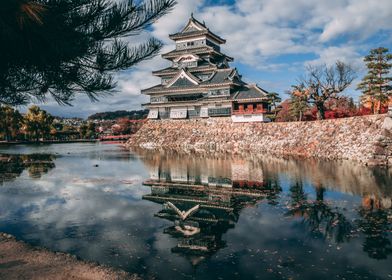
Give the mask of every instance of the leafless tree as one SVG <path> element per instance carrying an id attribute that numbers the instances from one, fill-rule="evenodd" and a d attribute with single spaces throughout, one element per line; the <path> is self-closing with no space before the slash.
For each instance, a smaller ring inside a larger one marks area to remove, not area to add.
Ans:
<path id="1" fill-rule="evenodd" d="M 330 66 L 325 65 L 317 66 L 308 66 L 306 69 L 306 73 L 304 77 L 300 79 L 300 84 L 304 85 L 306 89 L 306 93 L 308 97 L 308 102 L 315 105 L 318 111 L 318 119 L 325 119 L 325 104 L 327 100 L 339 98 L 339 94 L 345 90 L 352 83 L 356 76 L 355 72 L 350 65 L 340 61 L 337 61 L 334 65 Z"/>

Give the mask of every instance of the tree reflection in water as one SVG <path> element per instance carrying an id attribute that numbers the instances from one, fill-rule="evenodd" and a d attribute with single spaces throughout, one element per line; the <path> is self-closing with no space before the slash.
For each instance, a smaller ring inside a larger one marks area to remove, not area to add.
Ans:
<path id="1" fill-rule="evenodd" d="M 69 178 L 68 173 L 77 172 L 75 168 L 70 168 L 80 159 L 70 160 L 65 156 L 56 162 L 59 172 L 52 172 L 43 181 L 61 183 L 69 190 L 63 192 L 68 195 L 70 190 L 77 191 L 78 197 L 92 198 L 91 192 L 106 200 L 112 198 L 114 202 L 107 209 L 94 201 L 88 215 L 94 216 L 100 207 L 114 213 L 118 221 L 112 223 L 105 218 L 94 226 L 106 226 L 111 230 L 115 227 L 129 239 L 128 230 L 134 236 L 142 235 L 155 240 L 160 251 L 156 254 L 161 258 L 187 259 L 194 266 L 203 263 L 199 268 L 213 267 L 218 263 L 225 263 L 228 251 L 235 256 L 227 258 L 227 270 L 235 271 L 243 259 L 256 274 L 258 269 L 267 269 L 278 265 L 282 266 L 279 271 L 291 270 L 295 272 L 310 264 L 315 265 L 314 274 L 323 264 L 306 252 L 312 251 L 323 257 L 327 269 L 349 270 L 342 261 L 357 253 L 359 261 L 351 261 L 360 267 L 365 263 L 375 267 L 378 262 L 382 268 L 386 263 L 378 260 L 391 258 L 392 176 L 389 170 L 377 170 L 344 162 L 325 162 L 270 158 L 202 158 L 188 155 L 149 153 L 140 155 L 143 166 L 140 170 L 150 173 L 146 182 L 150 189 L 137 186 L 136 202 L 127 200 L 127 208 L 138 208 L 141 213 L 136 225 L 126 229 L 122 215 L 125 211 L 120 206 L 117 193 L 106 192 L 107 186 L 114 191 L 116 184 L 111 179 L 109 183 L 100 183 L 96 180 L 91 181 L 91 187 L 83 189 L 73 183 L 73 178 Z M 50 155 L 11 156 L 4 155 L 0 157 L 0 182 L 22 176 L 23 182 L 16 180 L 8 186 L 34 186 L 34 182 L 25 180 L 27 176 L 38 178 L 55 167 L 55 157 Z M 111 152 L 105 156 L 109 168 L 93 168 L 89 175 L 114 176 L 129 176 L 129 168 L 125 163 L 123 171 L 112 174 L 106 174 L 114 170 L 115 153 Z M 4 187 L 4 198 L 11 197 L 28 202 L 31 194 L 15 193 Z M 81 207 L 75 198 L 73 205 L 77 208 L 67 216 L 71 226 Z M 86 226 L 86 217 L 77 218 L 78 229 L 84 230 Z M 69 238 L 67 231 L 60 227 L 55 233 Z M 135 186 L 127 186 L 122 188 L 126 195 Z M 68 210 L 59 203 L 60 216 Z M 84 239 L 78 235 L 72 242 L 78 244 Z M 283 266 L 279 261 L 285 262 L 287 258 L 291 267 Z M 86 171 L 82 169 L 78 176 L 84 179 Z M 65 199 L 62 193 L 56 193 L 55 198 Z M 333 242 L 339 245 L 340 251 L 334 250 Z M 124 253 L 124 266 L 129 261 Z M 251 253 L 245 252 L 244 248 L 253 249 Z M 145 201 L 140 201 L 140 190 Z M 158 242 L 169 242 L 169 251 L 167 245 Z M 26 228 L 26 224 L 21 223 L 20 228 Z M 118 243 L 123 244 L 124 240 L 119 238 Z M 137 254 L 145 254 L 144 248 Z M 61 177 L 61 169 L 66 175 Z M 258 252 L 252 257 L 255 248 Z M 360 274 L 361 267 L 355 271 Z M 170 208 L 169 201 L 175 206 Z M 153 215 L 159 219 L 150 219 Z M 155 238 L 157 229 L 159 238 Z M 349 242 L 349 246 L 341 245 Z M 340 263 L 335 265 L 337 259 Z"/>
<path id="2" fill-rule="evenodd" d="M 324 201 L 324 196 L 326 189 L 320 185 L 315 188 L 316 194 L 316 199 L 314 200 L 309 199 L 307 194 L 305 193 L 302 182 L 297 182 L 290 188 L 291 198 L 291 205 L 290 210 L 285 214 L 289 216 L 302 217 L 310 232 L 318 237 L 326 239 L 331 239 L 337 243 L 340 243 L 348 241 L 351 235 L 352 230 L 352 226 L 350 222 L 342 213 L 340 213 L 338 208 L 332 208 Z"/>
<path id="3" fill-rule="evenodd" d="M 268 204 L 273 205 L 278 205 L 279 203 L 279 195 L 282 191 L 282 187 L 280 185 L 279 180 L 276 175 L 272 178 L 266 178 L 265 181 L 265 188 L 264 186 L 265 192 L 266 190 Z"/>
<path id="4" fill-rule="evenodd" d="M 366 237 L 362 248 L 371 258 L 380 259 L 386 258 L 392 251 L 389 233 L 391 229 L 391 190 L 388 186 L 391 176 L 389 171 L 379 171 L 361 166 L 350 165 L 345 162 L 339 163 L 315 162 L 306 165 L 303 161 L 265 158 L 253 160 L 226 159 L 211 159 L 182 156 L 178 154 L 157 154 L 143 158 L 151 173 L 151 179 L 147 183 L 151 188 L 152 193 L 143 198 L 165 205 L 169 200 L 184 212 L 199 203 L 202 209 L 188 220 L 190 226 L 198 229 L 194 235 L 190 236 L 180 229 L 178 215 L 164 207 L 156 216 L 170 220 L 175 224 L 164 231 L 178 239 L 178 245 L 172 251 L 183 252 L 187 257 L 198 254 L 206 257 L 226 245 L 221 236 L 236 225 L 242 209 L 264 201 L 273 206 L 287 208 L 285 215 L 290 217 L 299 218 L 312 237 L 339 244 L 358 237 L 358 232 L 362 232 Z M 326 198 L 326 192 L 335 190 L 364 197 L 363 206 L 359 209 L 353 208 L 348 210 L 335 204 L 333 200 Z M 289 199 L 288 205 L 281 205 L 282 191 L 279 178 L 279 174 L 288 174 L 292 184 L 288 191 Z M 315 195 L 306 192 L 303 178 L 310 180 Z M 346 215 L 350 213 L 359 217 L 356 221 Z M 373 199 L 366 199 L 368 193 L 372 193 Z M 225 207 L 225 211 L 216 212 L 219 207 Z M 384 196 L 382 200 L 374 198 Z M 240 189 L 242 194 L 237 193 Z"/>
<path id="5" fill-rule="evenodd" d="M 388 232 L 392 231 L 391 223 L 387 217 L 391 215 L 390 206 L 390 200 L 384 199 L 378 199 L 373 196 L 367 196 L 363 198 L 362 206 L 359 211 L 360 219 L 357 221 L 360 231 L 366 236 L 363 245 L 363 250 L 367 253 L 369 257 L 377 259 L 386 259 L 392 252 L 392 247 L 391 242 L 388 238 Z M 385 209 L 384 207 L 388 207 L 390 209 Z"/>
<path id="6" fill-rule="evenodd" d="M 9 181 L 21 176 L 21 175 L 25 169 L 31 178 L 38 179 L 43 175 L 47 173 L 52 169 L 55 168 L 55 156 L 51 154 L 42 154 L 20 155 L 14 155 L 0 154 L 0 185 L 5 181 Z"/>
<path id="7" fill-rule="evenodd" d="M 309 200 L 307 195 L 304 190 L 302 182 L 297 182 L 290 188 L 291 198 L 291 208 L 286 215 L 301 217 L 308 226 L 310 232 L 322 237 L 333 240 L 338 243 L 348 242 L 353 232 L 361 231 L 365 236 L 365 240 L 363 244 L 363 251 L 367 253 L 369 257 L 377 259 L 386 259 L 392 252 L 391 242 L 388 237 L 388 233 L 392 230 L 390 219 L 391 215 L 391 198 L 378 199 L 373 195 L 366 195 L 362 200 L 362 207 L 358 208 L 359 219 L 353 224 L 341 213 L 339 208 L 332 209 L 324 200 L 324 194 L 327 190 L 322 187 L 316 187 L 316 201 Z"/>

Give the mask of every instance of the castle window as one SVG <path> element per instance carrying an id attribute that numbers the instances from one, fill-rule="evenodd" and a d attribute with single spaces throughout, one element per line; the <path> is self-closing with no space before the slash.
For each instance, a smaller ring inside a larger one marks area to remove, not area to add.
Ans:
<path id="1" fill-rule="evenodd" d="M 160 103 L 167 102 L 167 98 L 164 96 L 160 96 L 162 97 L 151 97 L 150 100 L 151 103 Z"/>
<path id="2" fill-rule="evenodd" d="M 230 93 L 229 89 L 222 89 L 218 90 L 211 90 L 209 93 L 210 96 L 226 96 L 230 95 Z"/>

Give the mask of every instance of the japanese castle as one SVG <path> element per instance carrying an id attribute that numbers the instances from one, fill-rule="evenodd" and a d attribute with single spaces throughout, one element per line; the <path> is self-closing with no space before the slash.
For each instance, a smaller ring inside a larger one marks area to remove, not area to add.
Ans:
<path id="1" fill-rule="evenodd" d="M 221 47 L 226 41 L 209 30 L 204 23 L 199 22 L 192 15 L 187 24 L 179 33 L 172 34 L 168 37 L 175 41 L 176 49 L 161 56 L 173 64 L 169 67 L 152 73 L 161 78 L 161 84 L 142 90 L 142 93 L 150 96 L 150 103 L 144 105 L 149 111 L 148 119 L 173 119 L 202 118 L 230 116 L 234 122 L 258 122 L 269 121 L 264 115 L 267 111 L 268 105 L 267 92 L 256 85 L 245 83 L 236 69 L 230 68 L 229 64 L 234 59 L 221 52 Z"/>

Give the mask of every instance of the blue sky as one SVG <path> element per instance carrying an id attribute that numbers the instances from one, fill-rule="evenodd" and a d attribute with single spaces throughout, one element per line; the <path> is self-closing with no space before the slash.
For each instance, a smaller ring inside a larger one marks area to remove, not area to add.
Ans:
<path id="1" fill-rule="evenodd" d="M 211 30 L 226 39 L 227 43 L 223 47 L 223 52 L 235 58 L 232 66 L 237 67 L 246 82 L 256 83 L 264 89 L 281 93 L 285 97 L 284 92 L 294 85 L 307 64 L 331 64 L 339 60 L 352 64 L 361 79 L 365 69 L 362 60 L 371 48 L 382 46 L 392 49 L 392 0 L 321 0 L 315 1 L 301 0 L 178 0 L 178 4 L 172 12 L 155 23 L 149 31 L 131 39 L 133 43 L 141 42 L 151 35 L 166 43 L 161 53 L 172 50 L 175 46 L 168 38 L 168 34 L 176 32 L 185 25 L 192 12 L 200 21 L 204 21 Z M 140 90 L 159 83 L 159 79 L 153 77 L 150 72 L 166 67 L 170 64 L 159 56 L 153 59 L 142 63 L 135 67 L 117 75 L 118 84 L 117 93 L 110 97 L 101 98 L 100 102 L 92 103 L 85 97 L 76 98 L 72 107 L 60 106 L 51 101 L 44 105 L 38 104 L 54 115 L 86 117 L 95 112 L 105 111 L 141 109 L 141 104 L 148 101 L 147 97 L 140 95 Z M 359 94 L 355 89 L 358 79 L 344 94 L 357 98 Z"/>

